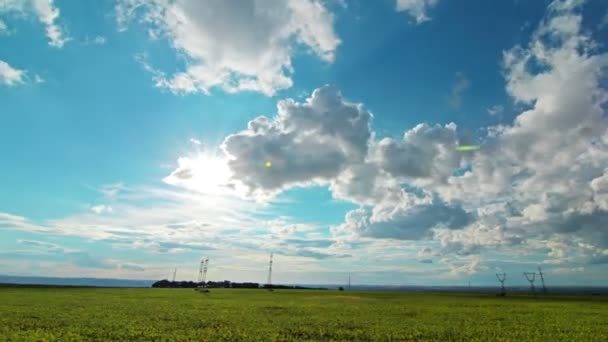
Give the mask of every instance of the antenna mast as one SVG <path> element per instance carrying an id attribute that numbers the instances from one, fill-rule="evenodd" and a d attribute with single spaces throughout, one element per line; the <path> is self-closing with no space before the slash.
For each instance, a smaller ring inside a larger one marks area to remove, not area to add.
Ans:
<path id="1" fill-rule="evenodd" d="M 534 284 L 536 273 L 534 272 L 524 272 L 524 275 L 528 281 L 529 281 L 531 286 L 531 290 L 534 295 L 535 292 L 535 288 Z"/>
<path id="2" fill-rule="evenodd" d="M 267 282 L 268 286 L 271 287 L 272 283 L 272 272 L 273 258 L 273 254 L 271 251 L 270 255 L 269 266 Z"/>
<path id="3" fill-rule="evenodd" d="M 542 291 L 543 293 L 547 293 L 547 291 L 544 280 L 544 276 L 542 272 L 540 265 L 538 268 L 538 272 L 541 280 L 542 287 Z"/>
<path id="4" fill-rule="evenodd" d="M 504 284 L 506 280 L 506 273 L 502 272 L 504 273 L 497 273 L 496 276 L 498 280 L 501 284 L 501 290 L 500 294 L 501 296 L 505 296 L 506 295 L 506 291 L 504 285 Z"/>

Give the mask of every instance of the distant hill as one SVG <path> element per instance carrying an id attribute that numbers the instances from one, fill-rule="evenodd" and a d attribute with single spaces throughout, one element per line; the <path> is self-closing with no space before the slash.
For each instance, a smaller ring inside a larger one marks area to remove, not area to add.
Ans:
<path id="1" fill-rule="evenodd" d="M 151 280 L 110 279 L 98 278 L 72 278 L 50 277 L 39 277 L 17 276 L 0 275 L 0 284 L 16 284 L 39 285 L 68 286 L 83 286 L 106 287 L 149 287 L 155 282 Z"/>

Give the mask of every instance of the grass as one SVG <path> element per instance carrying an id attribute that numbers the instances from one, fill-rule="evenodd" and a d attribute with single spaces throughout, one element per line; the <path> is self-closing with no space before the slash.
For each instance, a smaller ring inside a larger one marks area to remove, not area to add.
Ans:
<path id="1" fill-rule="evenodd" d="M 213 289 L 209 294 L 201 294 L 189 289 L 106 289 L 84 288 L 0 288 L 0 340 L 19 341 L 142 340 L 265 341 L 319 340 L 346 341 L 360 340 L 401 341 L 608 341 L 608 301 L 606 297 L 572 297 L 562 296 L 534 298 L 524 296 L 497 298 L 493 295 L 463 294 L 358 292 L 278 290 L 273 292 L 241 289 Z"/>

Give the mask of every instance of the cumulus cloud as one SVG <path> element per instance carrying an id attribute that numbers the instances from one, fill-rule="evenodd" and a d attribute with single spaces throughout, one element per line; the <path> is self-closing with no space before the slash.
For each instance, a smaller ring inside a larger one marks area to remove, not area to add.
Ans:
<path id="1" fill-rule="evenodd" d="M 407 240 L 417 240 L 431 237 L 433 228 L 445 227 L 449 229 L 459 229 L 470 223 L 474 218 L 472 214 L 467 212 L 460 206 L 446 203 L 435 197 L 428 203 L 417 204 L 412 201 L 404 200 L 389 204 L 379 203 L 370 209 L 362 208 L 347 213 L 345 223 L 338 229 L 354 232 L 363 237 L 384 238 Z"/>
<path id="2" fill-rule="evenodd" d="M 333 16 L 321 0 L 258 0 L 254 1 L 196 0 L 179 0 L 175 1 L 159 0 L 120 0 L 116 7 L 116 17 L 121 30 L 134 18 L 138 18 L 146 26 L 153 37 L 165 37 L 177 51 L 187 57 L 186 69 L 167 77 L 163 72 L 155 72 L 156 85 L 178 93 L 202 92 L 207 93 L 213 88 L 220 88 L 227 92 L 254 91 L 270 95 L 279 90 L 291 87 L 293 70 L 292 59 L 299 47 L 305 47 L 325 62 L 333 62 L 340 41 L 333 29 Z"/>
<path id="3" fill-rule="evenodd" d="M 32 13 L 37 16 L 38 20 L 45 26 L 46 35 L 49 40 L 49 45 L 60 49 L 70 38 L 66 36 L 65 32 L 57 23 L 61 11 L 55 6 L 53 0 L 0 0 L 0 13 L 8 13 L 15 12 L 24 14 L 25 13 Z"/>
<path id="4" fill-rule="evenodd" d="M 605 227 L 608 223 L 607 206 L 608 127 L 605 106 L 608 96 L 601 83 L 608 65 L 608 55 L 597 51 L 596 45 L 581 29 L 580 2 L 555 1 L 548 7 L 547 14 L 526 46 L 517 46 L 504 53 L 503 64 L 507 92 L 517 104 L 525 107 L 512 124 L 489 127 L 478 151 L 466 153 L 457 150 L 457 146 L 473 142 L 455 124 L 437 125 L 421 123 L 405 131 L 401 138 L 379 138 L 371 128 L 372 115 L 363 105 L 345 100 L 336 88 L 326 86 L 315 90 L 309 98 L 300 102 L 291 99 L 279 101 L 276 116 L 260 116 L 250 121 L 245 129 L 225 138 L 219 155 L 209 160 L 196 155 L 179 158 L 178 167 L 165 179 L 166 183 L 198 191 L 210 187 L 206 183 L 220 168 L 226 179 L 215 179 L 213 183 L 224 183 L 224 189 L 241 190 L 254 198 L 267 199 L 291 187 L 328 186 L 334 198 L 360 205 L 346 214 L 344 223 L 331 227 L 333 243 L 287 241 L 279 231 L 274 231 L 291 254 L 321 258 L 327 249 L 340 256 L 357 239 L 382 241 L 425 240 L 429 246 L 419 258 L 441 257 L 452 274 L 472 273 L 482 267 L 477 257 L 489 249 L 516 256 L 534 252 L 546 255 L 545 263 L 603 263 L 608 243 Z M 493 107 L 492 111 L 499 112 L 503 107 Z"/>
<path id="5" fill-rule="evenodd" d="M 415 19 L 417 24 L 420 24 L 425 22 L 431 20 L 428 13 L 438 2 L 438 0 L 396 0 L 396 7 L 397 11 L 401 12 L 405 12 L 409 15 Z"/>
<path id="6" fill-rule="evenodd" d="M 504 238 L 531 244 L 530 240 L 549 241 L 560 235 L 583 240 L 601 249 L 608 246 L 608 235 L 605 229 L 607 216 L 604 191 L 605 167 L 608 163 L 608 124 L 605 106 L 608 96 L 608 92 L 602 84 L 608 65 L 608 54 L 598 52 L 593 41 L 582 29 L 581 1 L 554 1 L 548 8 L 547 15 L 536 30 L 528 46 L 517 46 L 505 52 L 503 60 L 508 92 L 516 102 L 529 107 L 519 114 L 512 125 L 496 127 L 489 147 L 476 153 L 470 164 L 470 170 L 459 176 L 451 176 L 447 186 L 436 188 L 446 198 L 465 200 L 482 208 L 493 202 L 509 203 L 495 213 L 498 221 L 485 223 L 484 229 L 495 230 L 495 225 L 499 225 Z M 474 247 L 464 240 L 471 239 L 469 235 L 459 239 L 466 250 Z M 478 241 L 480 246 L 497 246 L 497 241 Z"/>
<path id="7" fill-rule="evenodd" d="M 234 179 L 253 191 L 277 192 L 289 187 L 316 184 L 328 185 L 334 197 L 356 203 L 362 207 L 348 213 L 344 224 L 334 227 L 335 234 L 354 234 L 361 237 L 401 239 L 433 239 L 439 243 L 438 255 L 476 255 L 488 248 L 508 249 L 514 246 L 541 250 L 563 236 L 574 237 L 573 253 L 577 255 L 597 255 L 607 246 L 606 215 L 605 167 L 608 163 L 608 138 L 605 106 L 608 96 L 601 83 L 608 65 L 608 55 L 597 51 L 595 43 L 581 29 L 580 2 L 555 1 L 548 8 L 547 13 L 527 46 L 517 46 L 504 53 L 503 64 L 507 91 L 514 101 L 527 107 L 512 124 L 489 127 L 481 150 L 466 155 L 455 148 L 466 140 L 454 124 L 438 125 L 421 124 L 405 132 L 402 139 L 386 138 L 377 140 L 369 127 L 371 116 L 362 106 L 346 103 L 336 90 L 328 87 L 319 89 L 304 103 L 287 100 L 279 103 L 279 114 L 275 118 L 259 117 L 249 123 L 248 129 L 228 137 L 223 144 Z M 593 248 L 581 248 L 580 243 L 592 244 Z M 272 161 L 272 168 L 264 167 L 264 161 Z M 556 252 L 549 257 L 558 258 L 560 253 Z"/>
<path id="8" fill-rule="evenodd" d="M 12 86 L 24 83 L 26 78 L 26 71 L 18 69 L 13 67 L 4 61 L 0 60 L 0 82 L 8 86 Z"/>
<path id="9" fill-rule="evenodd" d="M 301 104 L 291 99 L 278 102 L 278 114 L 273 118 L 262 116 L 250 121 L 246 130 L 229 136 L 224 140 L 222 147 L 229 159 L 228 164 L 233 174 L 233 179 L 244 185 L 252 193 L 271 193 L 279 191 L 287 187 L 299 185 L 326 184 L 349 165 L 362 162 L 367 154 L 368 142 L 371 136 L 369 125 L 373 115 L 361 105 L 346 101 L 335 87 L 325 86 L 314 91 L 311 97 Z"/>

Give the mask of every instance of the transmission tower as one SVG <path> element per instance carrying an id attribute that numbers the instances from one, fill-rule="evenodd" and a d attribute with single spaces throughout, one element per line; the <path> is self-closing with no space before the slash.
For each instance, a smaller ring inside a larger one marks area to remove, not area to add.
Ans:
<path id="1" fill-rule="evenodd" d="M 547 293 L 547 291 L 544 280 L 544 276 L 542 272 L 540 265 L 538 268 L 538 273 L 540 277 L 541 281 L 542 289 L 542 293 Z"/>
<path id="2" fill-rule="evenodd" d="M 199 283 L 201 283 L 202 282 L 203 274 L 205 259 L 201 259 L 197 281 Z"/>
<path id="3" fill-rule="evenodd" d="M 496 276 L 498 280 L 501 284 L 501 290 L 500 294 L 501 296 L 505 296 L 506 294 L 506 292 L 504 284 L 506 280 L 506 273 L 502 272 L 504 273 L 497 273 Z"/>
<path id="4" fill-rule="evenodd" d="M 176 278 L 177 268 L 175 268 L 173 273 L 172 282 L 175 282 L 176 280 Z"/>
<path id="5" fill-rule="evenodd" d="M 524 275 L 529 282 L 530 282 L 531 287 L 531 291 L 534 295 L 535 291 L 535 287 L 534 284 L 536 273 L 534 272 L 524 272 Z"/>
<path id="6" fill-rule="evenodd" d="M 349 272 L 348 277 L 348 288 L 350 291 L 351 287 L 351 275 Z"/>
<path id="7" fill-rule="evenodd" d="M 208 257 L 204 260 L 203 265 L 202 279 L 201 280 L 204 285 L 206 282 L 206 278 L 208 267 L 209 259 Z"/>
<path id="8" fill-rule="evenodd" d="M 272 282 L 272 272 L 273 258 L 273 254 L 271 251 L 270 256 L 268 274 L 267 283 L 269 287 L 270 288 L 271 288 Z"/>

